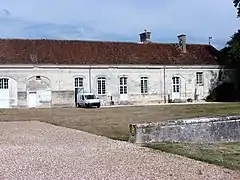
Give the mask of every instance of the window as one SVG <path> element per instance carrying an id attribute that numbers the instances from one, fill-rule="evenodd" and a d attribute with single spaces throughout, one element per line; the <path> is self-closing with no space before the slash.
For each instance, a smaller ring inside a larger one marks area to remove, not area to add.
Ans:
<path id="1" fill-rule="evenodd" d="M 172 78 L 173 82 L 173 92 L 180 92 L 180 77 L 174 77 Z"/>
<path id="2" fill-rule="evenodd" d="M 0 81 L 0 89 L 8 89 L 8 79 L 6 78 L 1 78 Z"/>
<path id="3" fill-rule="evenodd" d="M 75 78 L 75 88 L 82 87 L 83 87 L 83 78 Z"/>
<path id="4" fill-rule="evenodd" d="M 41 80 L 41 77 L 40 76 L 36 76 L 36 80 Z"/>
<path id="5" fill-rule="evenodd" d="M 106 94 L 106 78 L 102 77 L 101 77 L 97 79 L 97 90 L 98 94 L 102 95 Z"/>
<path id="6" fill-rule="evenodd" d="M 87 100 L 96 99 L 96 96 L 94 95 L 85 95 L 85 96 Z"/>
<path id="7" fill-rule="evenodd" d="M 120 77 L 120 94 L 127 94 L 127 77 Z"/>
<path id="8" fill-rule="evenodd" d="M 197 72 L 196 75 L 196 82 L 198 85 L 202 85 L 203 83 L 203 72 Z"/>
<path id="9" fill-rule="evenodd" d="M 148 77 L 141 77 L 141 94 L 147 94 L 148 92 Z"/>

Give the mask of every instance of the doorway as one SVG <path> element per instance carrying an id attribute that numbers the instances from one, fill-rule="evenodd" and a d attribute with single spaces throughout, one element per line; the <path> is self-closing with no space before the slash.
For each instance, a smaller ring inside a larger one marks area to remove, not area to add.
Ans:
<path id="1" fill-rule="evenodd" d="M 173 77 L 172 80 L 172 100 L 179 100 L 180 98 L 180 77 Z"/>
<path id="2" fill-rule="evenodd" d="M 127 81 L 127 77 L 120 77 L 119 82 L 119 87 L 120 101 L 127 101 L 128 99 L 128 90 Z"/>
<path id="3" fill-rule="evenodd" d="M 27 95 L 28 99 L 28 107 L 31 108 L 36 108 L 37 106 L 37 93 L 35 92 L 28 92 L 28 97 Z"/>
<path id="4" fill-rule="evenodd" d="M 0 108 L 8 108 L 10 107 L 10 103 L 9 98 L 10 100 L 9 85 L 9 79 L 5 78 L 1 78 L 0 81 Z"/>
<path id="5" fill-rule="evenodd" d="M 77 97 L 78 93 L 83 92 L 84 91 L 83 84 L 83 78 L 79 77 L 76 77 L 74 80 L 74 87 L 75 91 L 74 89 L 75 99 L 75 106 L 77 106 Z"/>

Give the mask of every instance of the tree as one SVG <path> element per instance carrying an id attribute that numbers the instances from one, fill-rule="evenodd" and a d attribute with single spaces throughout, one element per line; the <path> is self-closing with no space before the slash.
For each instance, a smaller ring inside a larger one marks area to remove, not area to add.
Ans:
<path id="1" fill-rule="evenodd" d="M 238 31 L 234 33 L 234 34 L 231 38 L 227 43 L 226 46 L 220 51 L 222 52 L 229 57 L 227 58 L 230 59 L 230 63 L 228 60 L 226 63 L 226 65 L 234 66 L 238 68 L 240 67 L 240 28 Z M 234 7 L 237 8 L 237 18 L 240 18 L 240 0 L 233 0 Z"/>
<path id="2" fill-rule="evenodd" d="M 221 50 L 219 51 L 223 54 L 222 58 L 224 62 L 221 63 L 226 66 L 224 68 L 224 73 L 226 77 L 231 79 L 228 79 L 233 81 L 230 83 L 226 83 L 226 82 L 219 85 L 211 91 L 210 95 L 207 98 L 208 101 L 240 101 L 240 28 L 231 38 L 226 44 L 226 46 Z M 237 9 L 237 18 L 240 18 L 240 0 L 233 0 L 234 7 Z M 235 69 L 235 73 L 232 75 L 227 73 L 230 72 L 226 69 L 230 69 L 228 68 Z"/>
<path id="3" fill-rule="evenodd" d="M 222 56 L 223 61 L 222 64 L 224 65 L 223 72 L 224 76 L 231 81 L 229 82 L 219 83 L 219 85 L 213 89 L 207 99 L 209 101 L 222 101 L 220 102 L 227 101 L 240 101 L 240 28 L 231 38 L 226 44 L 226 46 L 220 51 L 223 53 Z M 227 69 L 234 69 L 235 73 L 233 74 Z"/>
<path id="4" fill-rule="evenodd" d="M 240 65 L 240 28 L 238 31 L 234 33 L 234 34 L 228 42 L 227 41 L 226 47 L 221 50 L 221 51 L 229 57 L 230 60 L 231 58 L 231 62 L 227 62 L 228 65 L 230 65 L 234 67 L 238 67 L 239 69 Z"/>
<path id="5" fill-rule="evenodd" d="M 240 0 L 233 0 L 234 7 L 237 8 L 237 17 L 240 18 Z"/>

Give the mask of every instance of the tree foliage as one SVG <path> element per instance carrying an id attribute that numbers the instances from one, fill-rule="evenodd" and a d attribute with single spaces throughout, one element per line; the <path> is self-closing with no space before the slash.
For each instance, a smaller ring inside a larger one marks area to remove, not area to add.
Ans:
<path id="1" fill-rule="evenodd" d="M 231 58 L 231 62 L 230 62 L 226 63 L 229 65 L 229 63 L 231 64 L 230 65 L 235 66 L 240 67 L 240 28 L 238 31 L 234 33 L 234 34 L 228 42 L 227 41 L 226 47 L 221 50 L 221 51 L 229 57 L 230 60 Z"/>
<path id="2" fill-rule="evenodd" d="M 240 0 L 233 0 L 234 7 L 237 8 L 237 17 L 240 18 Z"/>
<path id="3" fill-rule="evenodd" d="M 210 94 L 207 98 L 208 101 L 222 101 L 220 102 L 227 101 L 240 101 L 240 28 L 238 31 L 234 33 L 230 40 L 226 43 L 226 45 L 221 51 L 224 55 L 222 56 L 223 62 L 222 62 L 225 66 L 225 70 L 229 68 L 231 68 L 235 69 L 235 71 L 234 75 L 228 74 L 229 71 L 225 71 L 224 75 L 229 77 L 227 78 L 234 78 L 232 79 L 228 79 L 232 82 L 219 83 L 221 84 L 219 85 L 212 90 Z M 233 0 L 234 7 L 237 9 L 237 18 L 240 18 L 240 0 Z"/>
<path id="4" fill-rule="evenodd" d="M 238 31 L 234 33 L 234 35 L 230 38 L 232 39 L 227 42 L 227 46 L 230 47 L 230 52 L 229 52 L 234 60 L 236 60 L 240 61 L 240 28 Z"/>
<path id="5" fill-rule="evenodd" d="M 231 60 L 231 65 L 236 66 L 239 68 L 240 66 L 240 28 L 238 31 L 234 33 L 234 34 L 231 38 L 227 43 L 225 48 L 223 48 L 222 52 L 224 52 Z M 233 0 L 234 7 L 237 8 L 237 17 L 240 18 L 240 0 Z"/>
<path id="6" fill-rule="evenodd" d="M 239 68 L 240 66 L 240 28 L 238 31 L 234 33 L 234 34 L 231 38 L 227 43 L 225 47 L 221 50 L 225 55 L 227 55 L 229 61 L 226 62 L 226 65 L 230 65 L 234 67 Z M 234 7 L 238 8 L 237 9 L 237 17 L 240 18 L 240 0 L 233 0 Z"/>

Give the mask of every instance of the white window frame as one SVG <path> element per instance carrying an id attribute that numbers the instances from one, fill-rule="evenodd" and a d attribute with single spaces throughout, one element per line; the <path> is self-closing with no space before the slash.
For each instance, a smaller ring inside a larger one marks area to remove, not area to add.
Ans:
<path id="1" fill-rule="evenodd" d="M 149 78 L 144 76 L 142 78 L 141 76 L 140 85 L 140 90 L 141 94 L 148 94 L 148 82 Z"/>
<path id="2" fill-rule="evenodd" d="M 74 80 L 74 86 L 75 88 L 79 88 L 83 87 L 83 81 L 84 81 L 82 77 L 75 77 Z"/>
<path id="3" fill-rule="evenodd" d="M 180 93 L 180 77 L 176 76 L 175 75 L 172 79 L 173 93 Z"/>
<path id="4" fill-rule="evenodd" d="M 106 93 L 106 78 L 104 77 L 98 77 L 97 80 L 97 94 L 100 95 L 105 95 Z"/>
<path id="5" fill-rule="evenodd" d="M 199 85 L 203 85 L 203 72 L 196 72 L 196 84 Z"/>
<path id="6" fill-rule="evenodd" d="M 7 78 L 0 78 L 0 89 L 8 89 L 9 87 L 9 79 Z"/>
<path id="7" fill-rule="evenodd" d="M 128 88 L 127 84 L 128 78 L 124 76 L 123 76 L 119 78 L 119 94 L 128 94 Z"/>

